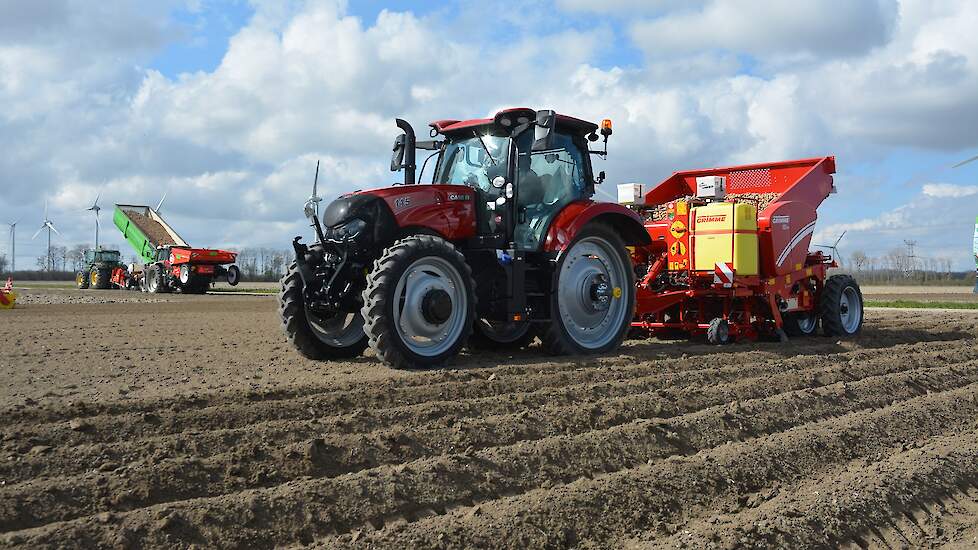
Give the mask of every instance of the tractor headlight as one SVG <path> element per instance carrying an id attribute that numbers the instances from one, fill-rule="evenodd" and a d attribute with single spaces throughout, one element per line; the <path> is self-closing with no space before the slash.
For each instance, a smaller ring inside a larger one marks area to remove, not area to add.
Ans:
<path id="1" fill-rule="evenodd" d="M 338 226 L 333 229 L 333 234 L 336 239 L 343 240 L 353 239 L 360 235 L 365 229 L 367 225 L 365 221 L 359 218 L 355 218 L 350 221 Z"/>
<path id="2" fill-rule="evenodd" d="M 307 218 L 311 220 L 316 213 L 316 202 L 311 199 L 307 200 L 304 206 L 304 214 Z"/>

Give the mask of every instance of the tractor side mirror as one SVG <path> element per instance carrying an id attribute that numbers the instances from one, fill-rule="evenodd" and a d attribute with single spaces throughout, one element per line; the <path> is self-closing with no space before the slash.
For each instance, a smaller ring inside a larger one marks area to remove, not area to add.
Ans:
<path id="1" fill-rule="evenodd" d="M 554 131 L 556 120 L 556 113 L 552 110 L 542 110 L 536 112 L 536 122 L 534 128 L 534 140 L 531 151 L 536 152 L 550 150 L 554 148 Z"/>
<path id="2" fill-rule="evenodd" d="M 394 142 L 390 168 L 391 172 L 397 172 L 402 168 L 404 155 L 405 135 L 401 134 L 396 138 Z"/>

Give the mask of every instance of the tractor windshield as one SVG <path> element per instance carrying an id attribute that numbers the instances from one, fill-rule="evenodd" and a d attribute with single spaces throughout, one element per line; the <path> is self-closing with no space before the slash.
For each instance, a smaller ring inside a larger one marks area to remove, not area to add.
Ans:
<path id="1" fill-rule="evenodd" d="M 508 160 L 509 139 L 501 136 L 483 135 L 473 132 L 470 137 L 449 138 L 435 173 L 434 183 L 466 185 L 488 192 L 491 190 L 491 180 L 497 176 L 506 176 Z"/>
<path id="2" fill-rule="evenodd" d="M 121 256 L 120 252 L 116 251 L 98 251 L 98 261 L 109 263 L 119 263 Z"/>

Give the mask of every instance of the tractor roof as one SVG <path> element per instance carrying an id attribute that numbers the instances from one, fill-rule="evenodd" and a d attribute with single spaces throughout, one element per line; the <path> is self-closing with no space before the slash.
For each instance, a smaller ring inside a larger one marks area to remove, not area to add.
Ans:
<path id="1" fill-rule="evenodd" d="M 451 119 L 439 120 L 430 123 L 430 126 L 440 133 L 446 134 L 493 124 L 494 118 L 484 118 L 480 119 L 460 120 Z M 585 134 L 598 130 L 598 125 L 588 121 L 565 115 L 557 114 L 557 125 L 563 129 L 567 129 L 574 133 Z M 510 108 L 499 111 L 496 116 L 502 113 L 510 112 L 523 111 L 536 112 L 527 108 Z"/>

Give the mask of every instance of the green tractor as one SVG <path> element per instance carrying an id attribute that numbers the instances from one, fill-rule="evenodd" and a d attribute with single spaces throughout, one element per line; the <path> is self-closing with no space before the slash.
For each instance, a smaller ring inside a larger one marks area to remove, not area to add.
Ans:
<path id="1" fill-rule="evenodd" d="M 85 250 L 84 255 L 84 260 L 87 267 L 76 273 L 76 284 L 79 289 L 93 288 L 98 289 L 108 289 L 114 284 L 118 285 L 126 280 L 127 269 L 121 261 L 121 253 L 117 250 L 98 249 L 100 250 Z"/>

